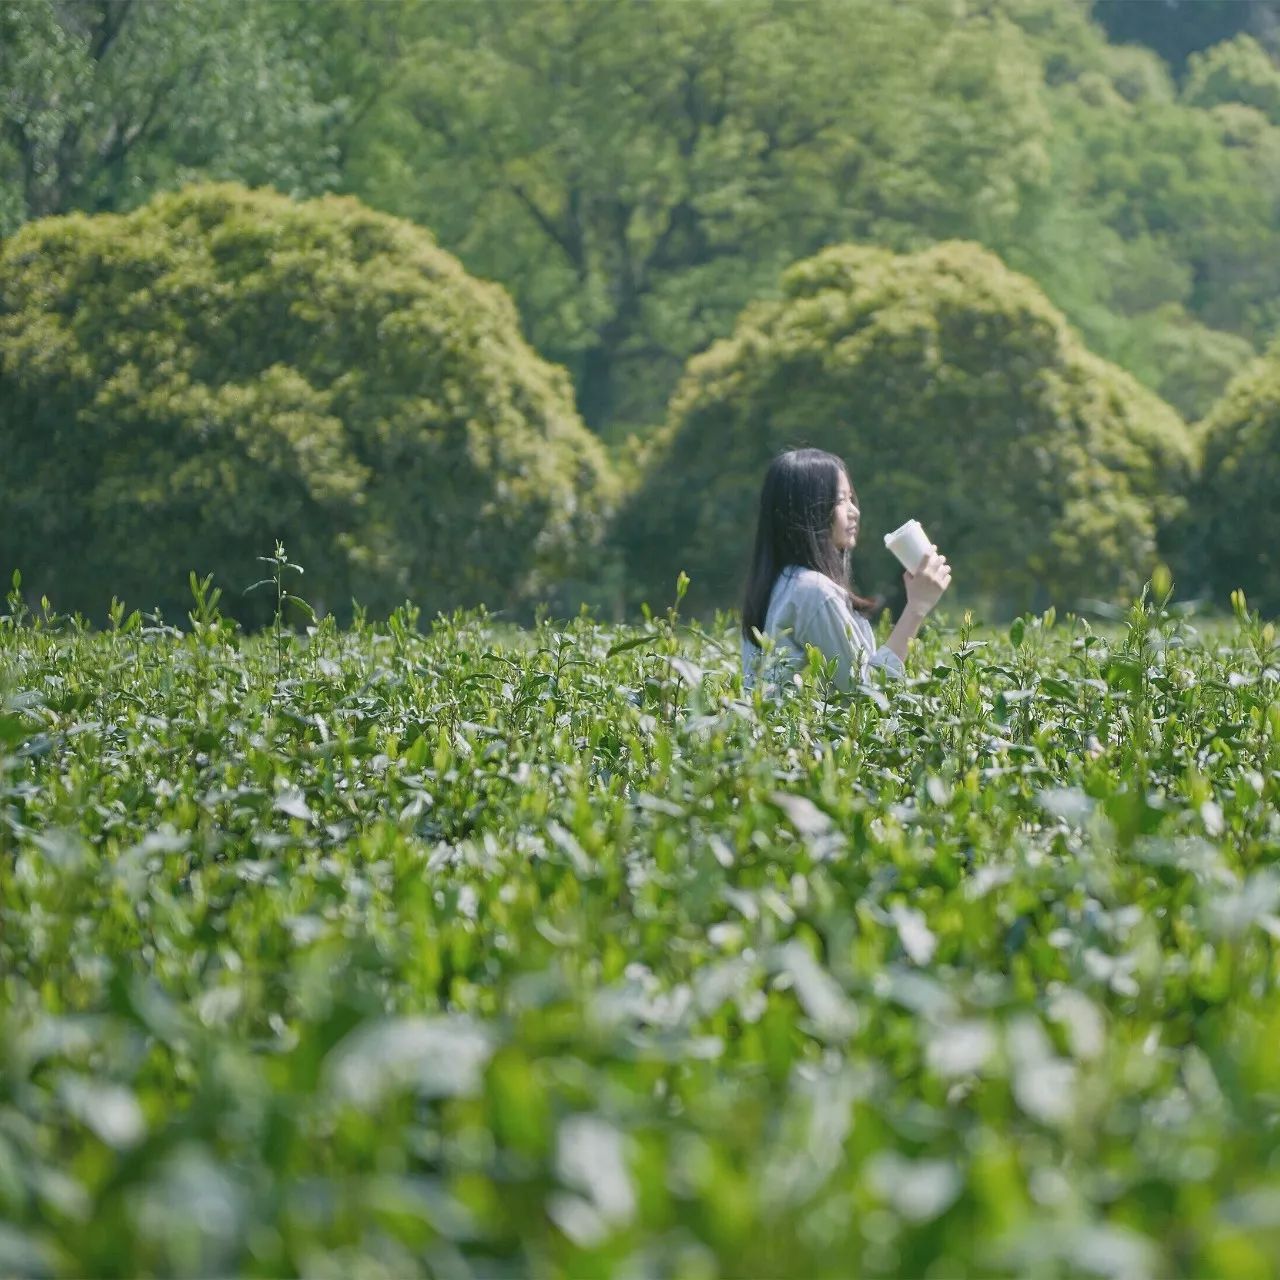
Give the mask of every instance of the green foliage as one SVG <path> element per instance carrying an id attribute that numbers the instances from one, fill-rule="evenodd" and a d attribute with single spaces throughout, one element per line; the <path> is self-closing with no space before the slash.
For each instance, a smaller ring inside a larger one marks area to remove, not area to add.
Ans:
<path id="1" fill-rule="evenodd" d="M 1217 600 L 1223 603 L 1232 590 L 1242 588 L 1250 600 L 1272 615 L 1280 612 L 1280 345 L 1239 375 L 1201 426 L 1204 459 L 1197 499 L 1189 513 L 1193 536 L 1204 551 L 1204 568 Z"/>
<path id="2" fill-rule="evenodd" d="M 122 212 L 193 178 L 226 177 L 299 195 L 340 187 L 379 209 L 424 224 L 470 271 L 509 289 L 534 348 L 569 371 L 582 415 L 629 467 L 645 449 L 688 359 L 725 335 L 751 300 L 772 296 L 785 265 L 837 243 L 856 242 L 908 253 L 948 239 L 975 240 L 1038 284 L 1095 353 L 1127 369 L 1188 419 L 1202 417 L 1230 380 L 1280 331 L 1280 83 L 1275 0 L 1092 5 L 1085 0 L 808 0 L 651 0 L 533 0 L 435 4 L 412 0 L 29 0 L 0 7 L 0 238 L 34 216 L 72 211 Z M 302 368 L 288 359 L 251 385 L 162 378 L 144 392 L 207 422 L 211 437 L 251 436 L 258 468 L 247 501 L 323 506 L 334 529 L 371 517 L 362 488 L 369 464 Z M 150 444 L 127 443 L 138 418 L 169 412 L 158 404 L 139 410 L 107 389 L 94 432 L 107 436 L 118 407 L 120 481 L 149 490 Z M 385 528 L 338 550 L 362 571 L 409 583 Z M 178 459 L 169 507 L 201 506 L 224 489 Z M 119 563 L 151 555 L 127 512 L 117 530 Z M 287 534 L 289 545 L 317 571 L 333 557 L 323 538 Z M 46 386 L 41 403 L 80 413 L 69 386 Z M 64 527 L 42 508 L 31 529 Z M 276 529 L 239 558 L 243 564 L 272 543 Z M 97 483 L 82 467 L 81 493 Z"/>
<path id="3" fill-rule="evenodd" d="M 1175 100 L 1171 80 L 1154 55 L 1110 48 L 1095 38 L 1064 39 L 1051 99 L 1056 129 L 1052 147 L 1056 204 L 1076 211 L 1073 241 L 1043 240 L 1043 232 L 1033 232 L 1009 259 L 1032 273 L 1081 328 L 1092 346 L 1112 359 L 1124 359 L 1132 330 L 1151 326 L 1146 313 L 1171 303 L 1182 303 L 1199 324 L 1240 334 L 1255 343 L 1266 340 L 1280 321 L 1275 301 L 1280 287 L 1280 255 L 1275 251 L 1276 212 L 1280 205 L 1280 132 L 1254 111 L 1237 106 L 1207 108 Z M 1082 270 L 1086 280 L 1063 287 L 1060 278 Z M 1159 378 L 1151 385 L 1170 396 Z"/>
<path id="4" fill-rule="evenodd" d="M 1280 125 L 1280 67 L 1260 44 L 1250 36 L 1242 35 L 1190 57 L 1183 98 L 1192 105 L 1208 107 L 1226 103 L 1244 104 L 1260 111 L 1273 125 Z"/>
<path id="5" fill-rule="evenodd" d="M 26 219 L 74 211 L 123 211 L 147 199 L 155 190 L 200 176 L 272 184 L 281 190 L 314 192 L 332 184 L 339 169 L 330 141 L 343 109 L 341 99 L 321 103 L 313 93 L 305 60 L 315 51 L 304 43 L 286 40 L 274 21 L 273 5 L 256 0 L 23 0 L 0 7 L 0 236 Z"/>
<path id="6" fill-rule="evenodd" d="M 846 457 L 862 503 L 864 542 L 856 573 L 864 589 L 885 590 L 897 576 L 878 536 L 910 517 L 918 517 L 955 566 L 957 590 L 1017 609 L 1042 594 L 1063 604 L 1125 593 L 1151 571 L 1160 527 L 1178 514 L 1193 462 L 1190 440 L 1178 415 L 1124 372 L 1089 354 L 1036 287 L 972 244 L 948 243 L 908 257 L 856 246 L 837 247 L 790 268 L 782 280 L 782 299 L 748 308 L 732 337 L 692 361 L 645 479 L 619 523 L 642 588 L 656 591 L 682 567 L 691 574 L 698 602 L 726 603 L 738 589 L 761 478 L 770 457 L 782 448 L 811 443 Z"/>
<path id="7" fill-rule="evenodd" d="M 1280 132 L 1254 109 L 1235 104 L 1206 108 L 1181 101 L 1169 68 L 1157 55 L 1138 46 L 1110 46 L 1087 16 L 1087 6 L 1052 0 L 1001 0 L 1000 9 L 1020 28 L 1039 60 L 1042 107 L 1054 123 L 1047 145 L 1050 175 L 1044 189 L 1025 203 L 1011 234 L 1002 240 L 980 237 L 1013 267 L 1031 276 L 1082 333 L 1091 349 L 1131 371 L 1186 415 L 1198 416 L 1277 324 L 1276 211 L 1280 204 Z"/>
<path id="8" fill-rule="evenodd" d="M 509 285 L 538 349 L 571 368 L 585 419 L 614 437 L 656 421 L 685 358 L 728 330 L 734 315 L 793 259 L 834 240 L 857 238 L 906 244 L 953 234 L 985 239 L 1011 235 L 1028 191 L 1041 189 L 1048 177 L 1044 144 L 1051 122 L 1037 95 L 1038 68 L 1016 28 L 978 15 L 959 25 L 949 4 L 886 5 L 877 0 L 745 0 L 729 5 L 660 0 L 655 3 L 480 0 L 466 5 L 433 7 L 430 28 L 405 51 L 399 85 L 366 121 L 367 145 L 352 154 L 347 181 L 369 202 L 427 223 L 472 269 Z"/>
<path id="9" fill-rule="evenodd" d="M 509 289 L 534 347 L 570 370 L 583 418 L 614 445 L 653 429 L 688 358 L 728 332 L 744 305 L 771 290 L 786 263 L 849 240 L 909 251 L 949 238 L 974 239 L 1035 279 L 1098 353 L 1123 365 L 1185 413 L 1198 414 L 1239 365 L 1233 334 L 1258 349 L 1280 328 L 1280 125 L 1267 117 L 1276 72 L 1246 35 L 1195 55 L 1181 95 L 1168 65 L 1149 48 L 1109 44 L 1085 0 L 808 0 L 651 0 L 530 0 L 435 4 L 414 0 L 29 0 L 0 14 L 0 235 L 32 216 L 78 209 L 120 212 L 196 176 L 270 184 L 295 196 L 340 187 L 379 209 L 426 225 L 470 270 Z M 1196 29 L 1195 49 L 1246 30 L 1265 42 L 1267 5 L 1233 4 Z M 1174 30 L 1197 3 L 1158 7 L 1160 30 Z"/>
<path id="10" fill-rule="evenodd" d="M 22 1275 L 639 1276 L 1211 1276 L 1241 1280 L 1267 1275 L 1276 1256 L 1280 746 L 1276 633 L 1249 617 L 1205 635 L 1148 599 L 1106 636 L 1078 621 L 1024 616 L 1009 633 L 930 631 L 909 685 L 832 698 L 810 683 L 774 705 L 742 697 L 730 637 L 658 621 L 644 633 L 580 622 L 521 634 L 474 615 L 442 620 L 423 635 L 405 610 L 377 630 L 321 623 L 309 637 L 234 637 L 211 618 L 187 635 L 127 622 L 100 636 L 0 618 L 0 1271 Z"/>
<path id="11" fill-rule="evenodd" d="M 1257 357 L 1248 339 L 1198 323 L 1180 303 L 1170 302 L 1136 316 L 1116 340 L 1115 359 L 1147 385 L 1157 388 L 1186 421 L 1198 421 L 1208 413 L 1232 378 Z"/>
<path id="12" fill-rule="evenodd" d="M 784 264 L 831 244 L 855 240 L 907 251 L 949 238 L 975 239 L 1033 277 L 1101 355 L 1120 362 L 1189 412 L 1226 385 L 1219 330 L 1261 342 L 1280 321 L 1276 211 L 1280 190 L 1280 130 L 1245 130 L 1238 116 L 1181 101 L 1168 67 L 1149 49 L 1110 46 L 1083 3 L 1045 0 L 887 5 L 875 0 L 820 0 L 804 5 L 758 0 L 732 5 L 666 0 L 649 5 L 533 0 L 516 10 L 498 0 L 481 4 L 382 11 L 374 24 L 359 5 L 322 9 L 334 83 L 384 87 L 391 63 L 401 68 L 388 88 L 377 87 L 344 162 L 344 182 L 375 205 L 429 224 L 473 269 L 510 287 L 535 346 L 570 369 L 585 419 L 614 442 L 657 421 L 684 360 L 730 330 L 734 317 L 751 298 L 768 293 Z M 1153 345 L 1186 346 L 1191 334 L 1208 355 L 1195 390 L 1152 355 Z M 1184 306 L 1188 321 L 1170 325 L 1167 304 Z"/>
<path id="13" fill-rule="evenodd" d="M 580 425 L 565 375 L 539 360 L 522 341 L 513 307 L 501 289 L 472 279 L 421 230 L 337 198 L 297 204 L 270 193 L 217 185 L 159 198 L 132 215 L 54 218 L 31 224 L 0 246 L 0 436 L 6 453 L 0 496 L 7 514 L 0 540 L 0 563 L 22 568 L 32 591 L 48 594 L 61 609 L 100 613 L 106 606 L 105 581 L 131 601 L 180 617 L 192 568 L 239 594 L 258 576 L 258 555 L 281 539 L 308 569 L 305 591 L 313 604 L 344 610 L 353 594 L 383 613 L 410 594 L 427 609 L 491 602 L 517 603 L 578 565 L 600 533 L 612 485 L 600 448 Z M 248 620 L 264 620 L 266 605 L 249 599 L 231 611 Z"/>

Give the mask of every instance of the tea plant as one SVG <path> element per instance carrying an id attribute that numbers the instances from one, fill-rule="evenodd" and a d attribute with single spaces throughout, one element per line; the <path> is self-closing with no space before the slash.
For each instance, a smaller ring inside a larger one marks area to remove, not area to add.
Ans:
<path id="1" fill-rule="evenodd" d="M 422 622 L 408 606 L 387 620 L 244 637 L 221 621 L 209 582 L 196 582 L 189 631 L 117 609 L 107 633 L 10 610 L 0 638 L 0 1273 L 63 1275 L 940 1275 L 1267 1276 L 1280 1254 L 1280 816 L 1280 660 L 1274 631 L 1238 602 L 1235 622 L 1206 628 L 1149 595 L 1105 633 L 1076 618 L 1024 617 L 1009 630 L 936 627 L 912 657 L 910 680 L 834 696 L 812 672 L 771 702 L 742 692 L 731 623 L 685 628 L 673 609 L 632 630 L 581 619 L 520 632 L 481 612 Z M 271 582 L 284 609 L 283 551 Z"/>

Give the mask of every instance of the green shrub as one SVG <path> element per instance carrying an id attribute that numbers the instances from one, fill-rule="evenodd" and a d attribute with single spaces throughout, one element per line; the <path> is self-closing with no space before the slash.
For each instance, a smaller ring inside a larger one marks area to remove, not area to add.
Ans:
<path id="1" fill-rule="evenodd" d="M 527 599 L 574 570 L 602 532 L 612 485 L 601 448 L 579 422 L 566 375 L 540 360 L 522 340 L 513 306 L 501 288 L 473 279 L 421 229 L 336 197 L 297 204 L 273 193 L 220 184 L 158 198 L 131 215 L 53 218 L 29 224 L 0 247 L 0 497 L 8 514 L 0 544 L 0 571 L 19 566 L 33 591 L 48 593 L 57 608 L 101 614 L 114 592 L 134 604 L 182 612 L 189 570 L 212 572 L 234 602 L 278 537 L 306 568 L 303 594 L 338 611 L 353 597 L 380 611 L 409 596 L 429 610 L 482 603 L 504 606 Z M 247 620 L 261 620 L 252 596 L 237 611 Z"/>
<path id="2" fill-rule="evenodd" d="M 1005 609 L 1052 598 L 1065 605 L 1089 597 L 1118 597 L 1140 585 L 1158 556 L 1157 532 L 1180 511 L 1194 459 L 1189 434 L 1177 413 L 1127 374 L 1089 353 L 1035 285 L 974 245 L 951 241 L 910 256 L 855 246 L 835 247 L 790 268 L 782 278 L 781 298 L 748 308 L 733 335 L 691 362 L 646 475 L 619 524 L 633 573 L 645 590 L 662 594 L 682 567 L 694 578 L 691 602 L 702 607 L 734 600 L 745 567 L 760 482 L 770 456 L 784 447 L 811 444 L 845 456 L 863 505 L 863 545 L 854 568 L 864 590 L 889 590 L 899 577 L 879 538 L 906 518 L 918 517 L 955 564 L 958 595 L 980 596 Z"/>
<path id="3" fill-rule="evenodd" d="M 1224 604 L 1231 590 L 1242 587 L 1251 603 L 1272 614 L 1280 612 L 1280 347 L 1278 343 L 1236 378 L 1201 426 L 1204 461 L 1197 499 L 1187 517 L 1204 557 L 1204 570 L 1217 602 Z"/>

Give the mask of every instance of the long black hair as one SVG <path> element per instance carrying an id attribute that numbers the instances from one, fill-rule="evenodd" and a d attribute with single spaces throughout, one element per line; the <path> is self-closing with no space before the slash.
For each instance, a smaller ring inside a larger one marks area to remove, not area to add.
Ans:
<path id="1" fill-rule="evenodd" d="M 763 633 L 771 595 L 778 577 L 786 567 L 793 565 L 819 571 L 847 592 L 851 606 L 864 612 L 873 612 L 877 602 L 854 594 L 849 586 L 848 552 L 837 548 L 831 535 L 840 478 L 849 475 L 840 457 L 811 447 L 782 452 L 771 462 L 763 481 L 752 561 L 745 588 L 742 611 L 742 631 L 745 638 L 755 644 L 755 631 Z"/>

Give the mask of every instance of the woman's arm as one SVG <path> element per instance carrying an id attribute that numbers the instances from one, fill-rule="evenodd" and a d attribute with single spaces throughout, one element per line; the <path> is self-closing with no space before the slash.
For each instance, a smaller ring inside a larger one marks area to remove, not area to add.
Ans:
<path id="1" fill-rule="evenodd" d="M 886 643 L 886 647 L 905 663 L 910 642 L 919 632 L 925 620 L 951 582 L 951 570 L 946 558 L 938 554 L 935 546 L 914 574 L 905 573 L 903 578 L 907 594 L 907 603 Z"/>

